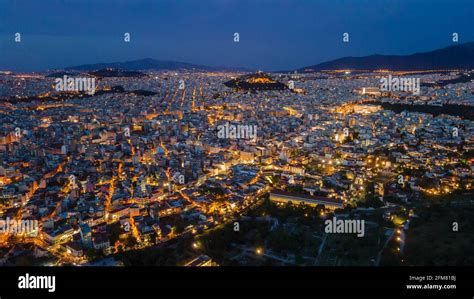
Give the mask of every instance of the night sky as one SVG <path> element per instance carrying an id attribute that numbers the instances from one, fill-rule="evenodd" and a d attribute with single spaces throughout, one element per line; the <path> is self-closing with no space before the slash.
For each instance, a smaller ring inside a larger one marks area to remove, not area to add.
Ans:
<path id="1" fill-rule="evenodd" d="M 177 0 L 173 1 L 149 0 L 31 0 L 27 1 L 0 0 L 0 70 L 35 71 L 90 63 L 124 61 L 145 58 L 180 61 L 211 66 L 238 66 L 273 71 L 302 67 L 346 56 L 361 56 L 373 54 L 407 54 L 431 50 L 452 45 L 452 32 L 459 32 L 459 43 L 474 41 L 474 0 L 466 0 L 292 0 Z M 22 43 L 14 43 L 14 32 L 22 33 Z M 342 43 L 342 35 L 345 31 L 350 34 L 350 43 Z M 131 43 L 125 43 L 122 36 L 126 32 L 131 32 Z M 234 32 L 240 33 L 240 43 L 233 42 Z"/>

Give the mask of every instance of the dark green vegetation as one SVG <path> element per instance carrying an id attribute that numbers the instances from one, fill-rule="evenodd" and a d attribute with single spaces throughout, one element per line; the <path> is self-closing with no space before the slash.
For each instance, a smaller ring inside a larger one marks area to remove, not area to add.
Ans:
<path id="1" fill-rule="evenodd" d="M 180 238 L 170 240 L 164 244 L 150 247 L 144 249 L 127 251 L 114 255 L 114 259 L 122 261 L 125 266 L 173 266 L 182 265 L 184 261 L 190 260 L 196 256 L 196 251 L 191 247 L 192 239 L 188 236 L 184 236 Z"/>
<path id="2" fill-rule="evenodd" d="M 244 216 L 227 224 L 215 228 L 197 237 L 197 241 L 203 252 L 215 259 L 220 265 L 306 265 L 314 263 L 315 255 L 321 240 L 320 232 L 322 231 L 323 221 L 320 217 L 320 213 L 325 209 L 321 207 L 298 207 L 291 205 L 278 206 L 267 199 L 257 208 L 250 211 Z M 260 247 L 266 256 L 259 256 L 256 252 Z M 236 231 L 237 224 L 239 229 Z"/>
<path id="3" fill-rule="evenodd" d="M 374 101 L 366 104 L 375 104 L 380 105 L 386 110 L 390 110 L 396 113 L 400 113 L 404 111 L 425 113 L 430 114 L 434 116 L 443 115 L 449 115 L 456 116 L 473 121 L 474 119 L 474 108 L 471 106 L 464 105 L 446 104 L 441 106 L 423 105 L 415 105 L 394 103 L 390 103 L 378 101 Z"/>
<path id="4" fill-rule="evenodd" d="M 470 266 L 474 265 L 474 204 L 469 201 L 473 199 L 472 193 L 455 197 L 450 200 L 446 198 L 441 198 L 434 203 L 422 210 L 415 212 L 419 217 L 413 219 L 408 232 L 406 249 L 405 253 L 406 257 L 406 262 L 411 265 L 416 265 L 455 266 L 459 265 Z M 455 221 L 458 224 L 457 231 L 453 231 Z"/>
<path id="5" fill-rule="evenodd" d="M 384 254 L 381 265 L 438 266 L 470 266 L 474 265 L 474 202 L 472 193 L 460 193 L 422 199 L 423 204 L 418 206 L 415 210 L 416 217 L 412 218 L 406 237 L 404 255 L 399 254 L 396 249 L 397 247 L 395 240 L 390 243 L 387 250 Z"/>
<path id="6" fill-rule="evenodd" d="M 266 265 L 277 266 L 284 265 L 313 266 L 331 266 L 372 265 L 383 242 L 386 229 L 377 223 L 384 223 L 381 214 L 366 216 L 366 233 L 363 238 L 359 238 L 354 234 L 324 234 L 324 221 L 332 217 L 332 213 L 326 210 L 322 206 L 314 207 L 288 205 L 278 205 L 266 199 L 261 206 L 249 212 L 246 216 L 239 220 L 239 231 L 234 230 L 236 224 L 230 223 L 207 232 L 199 237 L 198 241 L 204 253 L 214 258 L 222 265 Z M 349 213 L 350 217 L 354 216 L 349 210 L 339 211 Z M 264 254 L 256 252 L 260 248 Z"/>

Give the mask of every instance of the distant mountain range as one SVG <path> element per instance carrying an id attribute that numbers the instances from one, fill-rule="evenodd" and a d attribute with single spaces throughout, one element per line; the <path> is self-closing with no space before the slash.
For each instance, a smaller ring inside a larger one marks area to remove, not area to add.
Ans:
<path id="1" fill-rule="evenodd" d="M 95 71 L 105 69 L 116 69 L 132 71 L 149 70 L 154 70 L 159 71 L 164 70 L 168 70 L 172 71 L 177 70 L 186 70 L 209 71 L 252 71 L 251 69 L 234 67 L 215 67 L 193 64 L 184 62 L 156 60 L 149 58 L 124 62 L 103 63 L 91 64 L 69 67 L 65 68 L 65 70 L 88 71 Z"/>
<path id="2" fill-rule="evenodd" d="M 474 41 L 435 50 L 429 52 L 417 53 L 409 55 L 381 55 L 377 54 L 368 56 L 358 57 L 346 57 L 296 69 L 283 72 L 309 72 L 325 70 L 339 70 L 343 69 L 358 70 L 373 70 L 386 69 L 394 71 L 406 71 L 411 70 L 416 71 L 429 70 L 462 69 L 474 69 Z M 214 67 L 183 62 L 158 60 L 149 58 L 123 62 L 103 63 L 91 64 L 69 67 L 63 69 L 68 71 L 91 72 L 100 70 L 109 69 L 132 71 L 139 71 L 154 70 L 159 71 L 166 70 L 171 71 L 186 70 L 190 71 L 194 70 L 199 71 L 228 71 L 251 72 L 256 71 L 248 68 L 238 67 Z"/>
<path id="3" fill-rule="evenodd" d="M 96 70 L 98 71 L 89 72 L 89 74 L 99 78 L 102 77 L 135 77 L 139 78 L 142 77 L 146 77 L 147 75 L 141 72 L 118 69 L 110 68 L 104 68 L 106 69 Z"/>
<path id="4" fill-rule="evenodd" d="M 429 52 L 417 53 L 403 56 L 399 55 L 374 55 L 359 57 L 346 57 L 297 69 L 292 71 L 305 72 L 309 72 L 325 70 L 339 70 L 343 69 L 358 70 L 371 70 L 386 69 L 395 71 L 420 70 L 462 69 L 474 69 L 474 42 L 461 44 L 447 47 Z"/>

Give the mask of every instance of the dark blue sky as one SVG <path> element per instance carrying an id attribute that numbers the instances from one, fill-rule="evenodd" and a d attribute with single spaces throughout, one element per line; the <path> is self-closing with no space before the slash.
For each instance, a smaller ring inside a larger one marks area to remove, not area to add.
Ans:
<path id="1" fill-rule="evenodd" d="M 174 60 L 214 66 L 220 65 L 249 67 L 267 70 L 276 70 L 296 68 L 346 56 L 360 56 L 374 54 L 408 54 L 452 45 L 451 36 L 453 32 L 459 32 L 460 42 L 474 41 L 474 0 L 250 0 L 67 0 L 0 0 L 0 68 L 21 71 L 39 70 L 90 63 L 124 61 L 149 57 L 166 60 Z M 22 43 L 14 43 L 14 32 L 22 32 Z M 123 43 L 123 32 L 131 32 L 131 43 Z M 342 43 L 342 32 L 350 32 L 350 43 Z M 233 43 L 233 32 L 240 32 L 240 43 Z"/>

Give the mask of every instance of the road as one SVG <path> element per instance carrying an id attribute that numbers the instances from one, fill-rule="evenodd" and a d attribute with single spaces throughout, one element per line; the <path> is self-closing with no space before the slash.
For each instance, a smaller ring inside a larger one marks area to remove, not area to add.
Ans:
<path id="1" fill-rule="evenodd" d="M 383 246 L 381 250 L 378 252 L 377 257 L 375 262 L 375 266 L 379 266 L 382 254 L 388 244 L 394 236 L 396 231 L 397 230 L 393 229 L 390 236 L 388 237 Z"/>
<path id="2" fill-rule="evenodd" d="M 318 249 L 318 254 L 315 261 L 314 265 L 317 266 L 319 263 L 321 254 L 322 254 L 325 244 L 327 240 L 328 234 L 325 233 L 323 238 L 321 244 Z"/>

